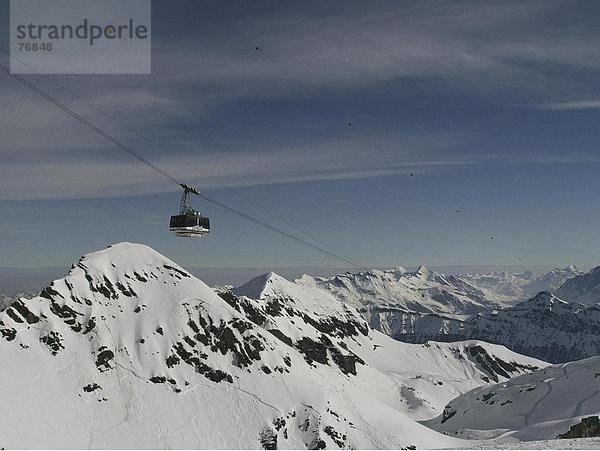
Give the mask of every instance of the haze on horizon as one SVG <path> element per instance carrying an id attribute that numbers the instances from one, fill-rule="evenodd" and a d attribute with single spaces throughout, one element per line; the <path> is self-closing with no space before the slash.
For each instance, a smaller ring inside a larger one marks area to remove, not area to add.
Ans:
<path id="1" fill-rule="evenodd" d="M 372 267 L 414 266 L 422 263 L 432 266 L 596 266 L 600 229 L 599 126 L 600 4 L 576 1 L 480 2 L 462 1 L 368 2 L 342 1 L 315 2 L 154 1 L 153 6 L 153 67 L 151 76 L 54 76 L 57 81 L 153 140 L 151 145 L 39 76 L 30 79 L 156 163 L 222 201 L 286 229 L 278 217 L 294 223 L 354 260 Z M 121 241 L 142 242 L 187 267 L 339 267 L 339 262 L 298 245 L 198 199 L 195 205 L 211 218 L 213 232 L 202 240 L 191 241 L 170 236 L 167 218 L 177 210 L 180 192 L 137 161 L 111 148 L 96 135 L 4 75 L 0 80 L 0 244 L 0 267 L 66 267 L 83 254 Z M 0 1 L 0 38 L 8 38 L 8 1 Z M 210 179 L 170 156 L 165 149 L 191 161 L 214 179 Z M 219 184 L 224 183 L 278 215 L 274 217 Z"/>

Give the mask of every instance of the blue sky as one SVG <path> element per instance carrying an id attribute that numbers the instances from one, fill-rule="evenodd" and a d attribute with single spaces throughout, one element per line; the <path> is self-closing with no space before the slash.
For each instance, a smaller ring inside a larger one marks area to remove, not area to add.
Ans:
<path id="1" fill-rule="evenodd" d="M 324 241 L 343 254 L 367 266 L 428 265 L 598 265 L 596 245 L 600 240 L 598 121 L 600 117 L 600 6 L 592 1 L 464 2 L 457 1 L 383 2 L 328 1 L 322 2 L 153 1 L 153 73 L 149 76 L 56 76 L 58 81 L 152 140 L 148 143 L 40 77 L 30 79 L 168 171 L 196 185 L 212 197 L 286 229 L 287 225 L 219 185 L 224 183 Z M 127 155 L 108 147 L 103 140 L 5 76 L 0 83 L 0 267 L 62 266 L 84 253 L 124 240 L 145 243 L 187 266 L 222 267 L 340 265 L 337 261 L 282 238 L 217 208 L 197 201 L 196 206 L 212 218 L 213 232 L 206 239 L 190 241 L 168 235 L 168 216 L 177 210 L 179 195 L 174 186 Z M 7 5 L 0 3 L 0 37 L 7 38 Z M 194 163 L 219 183 L 180 163 L 170 152 Z"/>

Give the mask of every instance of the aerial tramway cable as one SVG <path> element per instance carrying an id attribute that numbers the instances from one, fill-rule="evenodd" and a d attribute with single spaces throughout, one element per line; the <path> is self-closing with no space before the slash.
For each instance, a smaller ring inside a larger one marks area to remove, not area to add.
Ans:
<path id="1" fill-rule="evenodd" d="M 192 163 L 166 148 L 160 149 L 172 156 L 187 166 L 201 174 L 215 183 L 223 187 L 248 203 L 262 210 L 282 223 L 300 233 L 309 239 L 317 243 L 331 251 L 337 253 L 328 244 L 302 228 L 287 220 L 267 207 L 255 201 L 243 193 L 219 180 Z M 94 110 L 150 144 L 154 144 L 151 138 L 132 128 L 113 115 L 84 98 L 80 95 L 62 84 L 50 76 L 38 72 L 32 67 L 20 59 L 11 55 L 5 50 L 0 47 L 0 51 L 22 64 L 37 75 L 42 77 L 87 105 Z M 349 260 L 352 260 L 342 254 L 338 253 L 337 254 Z"/>
<path id="2" fill-rule="evenodd" d="M 98 127 L 87 119 L 62 103 L 31 82 L 20 75 L 11 73 L 10 69 L 4 65 L 0 63 L 0 69 L 10 77 L 18 81 L 36 93 L 41 96 L 72 117 L 104 138 L 112 144 L 135 158 L 155 171 L 179 186 L 184 189 L 189 186 L 176 178 L 129 147 L 105 131 Z M 292 240 L 302 245 L 306 246 L 363 270 L 368 268 L 345 257 L 309 242 L 290 233 L 223 203 L 211 198 L 200 192 L 196 194 L 210 203 L 246 219 Z"/>

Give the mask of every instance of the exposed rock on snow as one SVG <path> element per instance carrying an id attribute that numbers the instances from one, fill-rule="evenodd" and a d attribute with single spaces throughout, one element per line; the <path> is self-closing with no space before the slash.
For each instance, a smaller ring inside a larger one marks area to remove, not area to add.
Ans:
<path id="1" fill-rule="evenodd" d="M 559 439 L 585 438 L 594 437 L 600 437 L 600 418 L 597 416 L 589 416 L 591 417 L 582 418 L 580 422 L 570 427 L 569 431 L 565 433 L 558 436 Z"/>

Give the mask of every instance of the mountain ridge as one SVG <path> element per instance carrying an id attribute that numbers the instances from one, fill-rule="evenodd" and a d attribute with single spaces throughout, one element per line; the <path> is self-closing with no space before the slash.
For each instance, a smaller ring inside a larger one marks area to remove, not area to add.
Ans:
<path id="1" fill-rule="evenodd" d="M 406 320 L 395 325 L 396 334 L 392 336 L 401 341 L 420 343 L 431 340 L 448 342 L 472 339 L 501 344 L 516 352 L 538 358 L 553 363 L 563 363 L 600 354 L 600 305 L 587 306 L 579 303 L 570 303 L 560 299 L 549 292 L 542 292 L 532 298 L 521 302 L 511 307 L 483 312 L 465 319 L 436 314 L 418 315 L 408 315 Z"/>
<path id="2" fill-rule="evenodd" d="M 588 272 L 569 279 L 556 291 L 557 295 L 571 302 L 576 302 L 588 305 L 592 305 L 600 303 L 600 266 L 597 266 Z"/>

